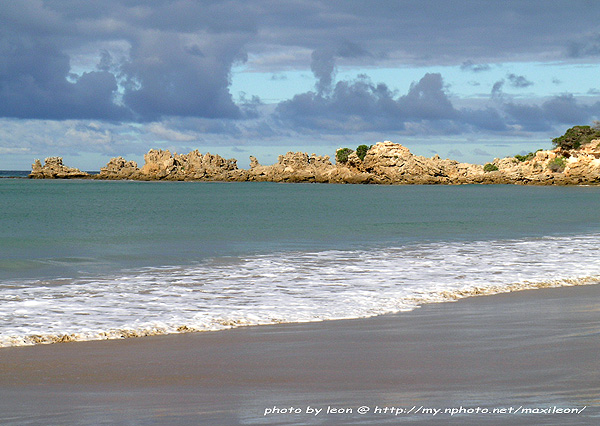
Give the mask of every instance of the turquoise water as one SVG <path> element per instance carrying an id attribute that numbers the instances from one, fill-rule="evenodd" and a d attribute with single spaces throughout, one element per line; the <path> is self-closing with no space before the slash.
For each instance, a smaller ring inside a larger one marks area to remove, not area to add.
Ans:
<path id="1" fill-rule="evenodd" d="M 179 329 L 216 329 L 237 324 L 259 324 L 281 321 L 305 321 L 366 316 L 412 308 L 443 291 L 593 277 L 600 274 L 598 258 L 600 187 L 448 186 L 381 186 L 245 183 L 159 182 L 0 179 L 1 220 L 0 245 L 0 298 L 5 302 L 0 310 L 3 321 L 0 332 L 6 344 L 18 344 L 24 336 L 72 334 L 83 339 L 112 336 L 120 330 L 136 330 L 145 335 Z"/>

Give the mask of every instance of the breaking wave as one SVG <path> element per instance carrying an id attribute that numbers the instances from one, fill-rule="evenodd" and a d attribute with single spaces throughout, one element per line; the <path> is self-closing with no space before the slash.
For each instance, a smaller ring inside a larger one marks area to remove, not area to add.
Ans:
<path id="1" fill-rule="evenodd" d="M 536 239 L 422 243 L 397 247 L 368 250 L 334 250 L 311 252 L 282 252 L 266 255 L 215 258 L 187 266 L 146 268 L 110 276 L 72 279 L 4 282 L 0 287 L 0 346 L 14 346 L 84 340 L 114 339 L 173 333 L 222 330 L 242 326 L 360 318 L 411 310 L 423 304 L 458 300 L 465 297 L 539 288 L 589 284 L 600 282 L 599 234 L 567 237 L 545 237 Z"/>

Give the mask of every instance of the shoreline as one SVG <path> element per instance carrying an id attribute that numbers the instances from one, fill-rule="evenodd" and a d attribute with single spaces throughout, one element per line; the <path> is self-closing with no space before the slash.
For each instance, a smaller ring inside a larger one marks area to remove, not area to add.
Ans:
<path id="1" fill-rule="evenodd" d="M 264 416 L 266 408 L 297 406 L 353 408 L 380 406 L 472 407 L 587 408 L 579 415 L 463 415 L 452 417 L 441 415 L 434 420 L 443 424 L 511 424 L 528 425 L 551 424 L 592 424 L 600 418 L 600 375 L 597 368 L 600 285 L 595 284 L 465 298 L 453 303 L 428 304 L 412 311 L 364 319 L 243 327 L 223 332 L 156 336 L 144 338 L 2 348 L 0 352 L 0 421 L 4 424 L 118 424 L 135 423 L 235 425 L 248 424 L 322 424 L 327 421 L 339 424 L 397 424 L 407 419 L 416 424 L 432 424 L 432 417 L 421 414 L 402 418 L 381 415 L 329 414 L 314 418 L 305 414 Z"/>
<path id="2" fill-rule="evenodd" d="M 250 327 L 260 327 L 284 324 L 289 325 L 336 321 L 355 320 L 367 319 L 410 312 L 428 305 L 454 302 L 475 297 L 492 296 L 510 293 L 518 293 L 535 290 L 593 285 L 600 285 L 600 276 L 591 276 L 582 278 L 555 280 L 539 282 L 527 282 L 511 284 L 504 286 L 474 287 L 462 289 L 441 291 L 434 291 L 427 295 L 406 297 L 405 301 L 415 303 L 411 309 L 404 309 L 399 311 L 362 317 L 337 319 L 317 319 L 310 321 L 279 321 L 268 323 L 234 323 L 222 324 L 224 328 L 196 329 L 184 324 L 177 326 L 174 330 L 152 327 L 141 329 L 109 329 L 91 337 L 76 333 L 18 336 L 8 336 L 5 341 L 12 341 L 13 344 L 0 344 L 0 351 L 6 348 L 61 344 L 62 343 L 77 343 L 103 341 L 137 339 L 159 336 L 174 336 L 179 335 L 212 332 L 219 332 Z"/>
<path id="3" fill-rule="evenodd" d="M 69 177 L 71 176 L 57 177 L 7 176 L 1 177 L 7 179 L 50 180 L 73 180 L 141 182 L 195 182 L 218 183 L 259 183 L 308 184 L 343 185 L 412 186 L 432 186 L 492 185 L 540 186 L 539 187 L 553 186 L 576 187 L 600 187 L 600 180 L 594 177 L 589 180 L 569 179 L 564 176 L 556 176 L 557 179 L 535 180 L 506 179 L 502 178 L 459 181 L 424 181 L 418 178 L 413 181 L 390 181 L 374 179 L 356 180 L 319 180 L 312 177 L 305 179 L 294 177 L 270 179 L 251 179 L 247 180 L 212 178 L 134 178 L 130 177 L 116 178 L 103 177 L 98 174 L 91 174 L 87 176 Z"/>
<path id="4" fill-rule="evenodd" d="M 346 182 L 306 180 L 245 180 L 213 179 L 155 179 L 121 178 L 118 179 L 101 177 L 97 174 L 86 177 L 37 178 L 29 176 L 18 176 L 12 177 L 8 176 L 0 177 L 4 179 L 11 179 L 75 181 L 136 182 L 182 182 L 213 183 L 269 183 L 292 184 L 310 184 L 333 185 L 363 185 L 386 186 L 452 186 L 475 185 L 487 186 L 500 185 L 529 186 L 547 187 L 547 186 L 570 187 L 596 187 L 600 186 L 600 181 L 596 180 L 588 182 L 583 182 L 561 181 L 557 182 L 551 181 L 531 181 L 527 182 L 519 181 L 492 181 L 470 182 L 379 182 L 372 181 L 368 182 Z"/>

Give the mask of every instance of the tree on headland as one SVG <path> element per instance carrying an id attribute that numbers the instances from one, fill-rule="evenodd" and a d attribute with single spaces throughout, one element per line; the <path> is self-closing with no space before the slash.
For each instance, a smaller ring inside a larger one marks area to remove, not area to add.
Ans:
<path id="1" fill-rule="evenodd" d="M 484 166 L 484 172 L 488 172 L 497 171 L 498 169 L 498 167 L 494 164 L 490 163 L 486 163 Z"/>
<path id="2" fill-rule="evenodd" d="M 353 152 L 354 152 L 352 149 L 348 148 L 341 148 L 336 151 L 336 162 L 339 163 L 343 164 L 347 162 L 348 160 L 348 156 Z"/>
<path id="3" fill-rule="evenodd" d="M 575 126 L 567 130 L 564 135 L 553 139 L 552 142 L 555 147 L 565 150 L 579 149 L 579 148 L 595 139 L 600 139 L 600 122 L 594 120 L 593 126 Z"/>
<path id="4" fill-rule="evenodd" d="M 367 153 L 370 148 L 371 147 L 366 145 L 362 144 L 364 145 L 359 145 L 356 150 L 356 153 L 362 162 L 363 161 Z"/>
<path id="5" fill-rule="evenodd" d="M 364 144 L 357 147 L 356 151 L 349 148 L 341 148 L 336 151 L 336 159 L 337 163 L 343 164 L 347 163 L 350 155 L 354 152 L 356 152 L 357 157 L 363 162 L 368 150 L 373 146 L 364 145 Z"/>

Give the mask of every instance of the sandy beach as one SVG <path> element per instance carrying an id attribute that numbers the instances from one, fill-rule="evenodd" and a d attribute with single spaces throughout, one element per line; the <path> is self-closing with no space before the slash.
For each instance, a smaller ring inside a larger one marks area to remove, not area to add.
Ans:
<path id="1" fill-rule="evenodd" d="M 0 349 L 0 423 L 4 425 L 100 425 L 104 424 L 211 425 L 397 424 L 407 422 L 418 424 L 588 425 L 600 422 L 600 372 L 597 361 L 600 350 L 600 285 L 537 290 L 465 299 L 455 303 L 431 304 L 410 312 L 365 319 L 240 328 L 234 330 L 121 340 L 69 343 Z"/>

